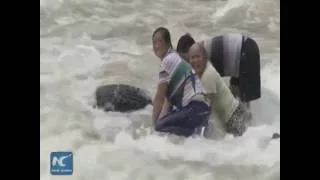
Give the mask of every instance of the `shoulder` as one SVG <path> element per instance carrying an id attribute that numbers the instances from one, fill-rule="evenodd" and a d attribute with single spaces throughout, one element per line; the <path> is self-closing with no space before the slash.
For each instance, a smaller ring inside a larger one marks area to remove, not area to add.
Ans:
<path id="1" fill-rule="evenodd" d="M 208 60 L 206 67 L 206 68 L 203 75 L 206 76 L 211 77 L 209 78 L 214 78 L 214 79 L 218 78 L 219 75 L 217 71 L 216 70 Z"/>
<path id="2" fill-rule="evenodd" d="M 201 82 L 202 82 L 204 87 L 206 88 L 209 93 L 213 93 L 216 92 L 217 84 L 219 76 L 219 75 L 214 68 L 210 63 L 207 63 L 206 69 L 205 70 L 201 78 Z"/>
<path id="3" fill-rule="evenodd" d="M 180 55 L 176 52 L 171 52 L 173 53 L 169 53 L 161 62 L 162 66 L 169 66 L 173 64 L 178 63 L 182 60 L 181 59 Z"/>
<path id="4" fill-rule="evenodd" d="M 174 51 L 170 53 L 165 57 L 164 58 L 162 61 L 163 62 L 171 61 L 180 60 L 181 58 L 179 54 L 175 51 Z"/>

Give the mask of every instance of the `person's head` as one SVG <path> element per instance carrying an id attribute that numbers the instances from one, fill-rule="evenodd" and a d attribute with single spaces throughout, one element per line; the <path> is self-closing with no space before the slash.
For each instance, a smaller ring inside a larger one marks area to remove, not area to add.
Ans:
<path id="1" fill-rule="evenodd" d="M 176 49 L 179 54 L 184 58 L 187 60 L 187 56 L 189 48 L 195 43 L 195 41 L 191 36 L 189 33 L 187 33 L 185 34 L 179 38 L 178 44 L 177 45 L 177 49 Z"/>
<path id="2" fill-rule="evenodd" d="M 189 48 L 188 55 L 188 60 L 190 64 L 191 64 L 193 68 L 196 72 L 197 74 L 201 76 L 205 69 L 206 68 L 207 60 L 206 52 L 204 48 L 201 44 L 197 43 L 195 43 Z"/>
<path id="3" fill-rule="evenodd" d="M 152 36 L 153 48 L 155 55 L 161 59 L 163 58 L 169 49 L 170 48 L 172 48 L 171 37 L 170 38 L 170 33 L 167 28 L 161 27 L 159 27 L 154 31 Z"/>

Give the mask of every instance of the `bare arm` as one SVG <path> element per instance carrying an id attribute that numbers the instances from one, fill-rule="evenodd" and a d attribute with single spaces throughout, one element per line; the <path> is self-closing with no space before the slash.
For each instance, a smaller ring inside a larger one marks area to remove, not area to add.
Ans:
<path id="1" fill-rule="evenodd" d="M 168 86 L 167 82 L 163 82 L 158 85 L 157 92 L 155 98 L 153 102 L 153 113 L 152 118 L 153 116 L 153 122 L 157 122 L 155 121 L 158 120 L 159 115 L 163 107 L 165 101 L 165 97 L 167 90 Z"/>
<path id="2" fill-rule="evenodd" d="M 169 108 L 170 108 L 170 104 L 167 99 L 166 97 L 165 100 L 163 107 L 159 116 L 158 119 L 160 119 L 167 114 L 168 114 Z"/>

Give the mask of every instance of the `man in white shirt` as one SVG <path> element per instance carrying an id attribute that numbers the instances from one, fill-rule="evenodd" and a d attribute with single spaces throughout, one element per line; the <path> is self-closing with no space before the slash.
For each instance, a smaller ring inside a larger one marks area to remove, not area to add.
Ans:
<path id="1" fill-rule="evenodd" d="M 194 73 L 190 64 L 183 60 L 176 51 L 173 50 L 169 31 L 163 27 L 159 27 L 154 32 L 152 36 L 153 48 L 155 54 L 161 61 L 160 65 L 159 80 L 156 95 L 153 102 L 153 118 L 155 126 L 155 130 L 160 132 L 171 133 L 187 137 L 193 134 L 198 127 L 205 126 L 209 119 L 211 112 L 209 105 L 204 95 L 205 91 L 201 84 L 199 79 Z M 175 106 L 175 110 L 171 109 Z"/>

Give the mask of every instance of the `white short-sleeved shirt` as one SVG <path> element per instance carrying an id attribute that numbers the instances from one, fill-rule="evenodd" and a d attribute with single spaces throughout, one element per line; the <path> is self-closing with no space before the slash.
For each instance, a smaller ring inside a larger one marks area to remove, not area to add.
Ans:
<path id="1" fill-rule="evenodd" d="M 176 51 L 170 50 L 165 57 L 161 62 L 160 66 L 159 79 L 159 84 L 165 82 L 170 83 L 172 77 L 175 71 L 178 67 L 181 61 L 184 61 Z M 193 97 L 198 94 L 205 93 L 204 89 L 197 75 L 195 78 L 195 90 L 193 89 L 192 84 L 190 79 L 187 80 L 184 89 L 182 104 L 183 107 L 189 104 Z"/>

